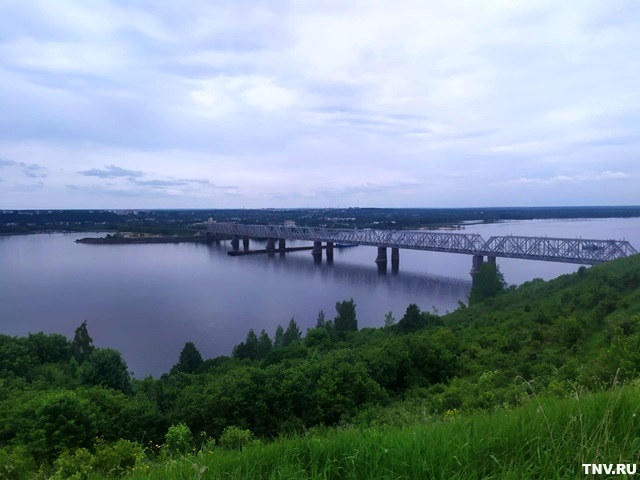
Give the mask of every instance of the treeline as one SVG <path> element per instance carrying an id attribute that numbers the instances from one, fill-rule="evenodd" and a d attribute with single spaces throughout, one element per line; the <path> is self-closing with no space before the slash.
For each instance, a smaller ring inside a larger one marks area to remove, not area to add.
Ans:
<path id="1" fill-rule="evenodd" d="M 473 208 L 424 208 L 404 209 L 382 208 L 306 209 L 246 209 L 212 210 L 146 210 L 125 212 L 102 210 L 0 210 L 0 233 L 24 233 L 57 230 L 77 231 L 106 230 L 164 233 L 180 233 L 199 228 L 211 218 L 218 222 L 231 222 L 247 224 L 281 224 L 286 221 L 295 221 L 299 226 L 343 228 L 408 229 L 427 226 L 454 225 L 467 221 L 490 222 L 505 220 L 598 218 L 620 218 L 640 216 L 640 206 L 598 206 L 592 207 L 507 207 Z"/>
<path id="2" fill-rule="evenodd" d="M 446 415 L 450 412 L 500 409 L 529 402 L 533 395 L 571 396 L 580 391 L 598 390 L 636 378 L 640 363 L 640 255 L 546 281 L 536 280 L 491 296 L 480 291 L 473 304 L 441 317 L 411 305 L 397 322 L 387 313 L 384 327 L 359 329 L 355 300 L 338 301 L 332 319 L 320 311 L 315 328 L 302 332 L 293 318 L 273 333 L 249 331 L 245 341 L 235 346 L 232 356 L 203 359 L 194 343 L 187 342 L 171 371 L 159 378 L 131 379 L 122 356 L 114 350 L 94 348 L 86 323 L 80 325 L 71 341 L 60 335 L 33 334 L 22 338 L 0 336 L 0 465 L 15 465 L 13 478 L 26 478 L 34 472 L 79 472 L 79 465 L 90 465 L 93 471 L 124 471 L 140 464 L 140 458 L 204 448 L 226 448 L 336 425 L 399 425 L 415 423 L 417 415 Z"/>

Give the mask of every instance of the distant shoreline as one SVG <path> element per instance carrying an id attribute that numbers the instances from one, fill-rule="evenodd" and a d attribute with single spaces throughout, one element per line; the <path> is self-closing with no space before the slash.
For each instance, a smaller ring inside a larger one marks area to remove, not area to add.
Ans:
<path id="1" fill-rule="evenodd" d="M 109 236 L 107 237 L 86 237 L 74 240 L 76 243 L 93 244 L 149 244 L 172 243 L 207 243 L 208 241 L 205 236 L 200 236 L 196 237 L 192 236 L 149 236 L 131 237 Z"/>

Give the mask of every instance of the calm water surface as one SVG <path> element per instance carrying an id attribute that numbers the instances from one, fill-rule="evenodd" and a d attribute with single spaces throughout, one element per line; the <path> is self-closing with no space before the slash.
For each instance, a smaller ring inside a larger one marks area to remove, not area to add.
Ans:
<path id="1" fill-rule="evenodd" d="M 426 310 L 436 309 L 441 313 L 455 309 L 459 301 L 466 301 L 470 287 L 471 256 L 400 250 L 400 273 L 379 275 L 374 262 L 377 250 L 372 247 L 358 247 L 335 250 L 333 265 L 314 265 L 309 250 L 276 256 L 256 255 L 230 258 L 226 253 L 230 245 L 163 244 L 153 245 L 97 245 L 75 244 L 74 240 L 88 234 L 49 234 L 40 235 L 0 237 L 0 334 L 19 335 L 40 331 L 62 333 L 71 338 L 76 327 L 85 319 L 96 346 L 115 348 L 122 352 L 131 370 L 139 377 L 165 373 L 175 364 L 185 341 L 193 341 L 205 358 L 230 354 L 232 347 L 244 339 L 249 328 L 259 331 L 265 328 L 272 336 L 278 324 L 285 325 L 293 316 L 303 331 L 314 326 L 318 312 L 323 309 L 329 319 L 335 316 L 335 302 L 354 297 L 360 326 L 382 326 L 385 312 L 392 311 L 398 320 L 411 302 Z M 506 222 L 498 224 L 468 226 L 463 233 L 479 233 L 486 239 L 492 235 L 545 235 L 552 237 L 629 240 L 636 249 L 640 249 L 640 219 L 616 219 Z M 575 265 L 498 258 L 498 262 L 508 282 L 518 284 L 537 277 L 548 279 L 577 270 Z M 252 248 L 264 248 L 264 243 L 252 242 Z"/>

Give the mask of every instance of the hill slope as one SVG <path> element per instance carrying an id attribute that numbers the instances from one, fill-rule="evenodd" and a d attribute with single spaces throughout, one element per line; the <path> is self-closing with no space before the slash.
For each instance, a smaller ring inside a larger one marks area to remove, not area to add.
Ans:
<path id="1" fill-rule="evenodd" d="M 460 442 L 459 454 L 468 460 L 468 438 L 453 429 L 482 429 L 478 445 L 491 445 L 494 414 L 513 424 L 498 435 L 516 439 L 529 432 L 537 449 L 557 449 L 554 431 L 569 429 L 561 413 L 565 408 L 580 419 L 582 412 L 571 400 L 634 379 L 640 366 L 640 256 L 636 255 L 549 281 L 532 281 L 478 304 L 441 317 L 421 311 L 413 304 L 395 326 L 357 331 L 356 306 L 352 301 L 338 302 L 335 319 L 318 318 L 318 326 L 302 337 L 293 320 L 271 340 L 268 335 L 250 332 L 232 356 L 203 361 L 193 343 L 187 347 L 170 373 L 158 379 L 130 380 L 121 354 L 111 349 L 94 349 L 84 324 L 72 342 L 59 335 L 32 334 L 25 338 L 0 337 L 0 464 L 13 466 L 13 478 L 27 478 L 37 470 L 73 474 L 81 464 L 93 471 L 123 471 L 134 465 L 146 468 L 143 459 L 211 446 L 218 441 L 229 448 L 250 443 L 254 437 L 266 443 L 284 435 L 304 435 L 331 426 L 356 428 L 347 450 L 360 452 L 389 451 L 396 440 L 414 459 L 397 454 L 392 463 L 429 465 L 436 457 L 408 447 L 412 435 L 454 437 Z M 612 396 L 597 396 L 592 433 L 581 424 L 582 441 L 597 433 L 603 415 L 609 415 Z M 534 414 L 538 397 L 567 398 L 549 405 L 543 425 Z M 354 441 L 363 433 L 383 436 L 361 450 Z M 461 416 L 470 420 L 435 431 L 432 424 Z M 267 455 L 281 443 L 246 450 L 242 455 Z M 289 443 L 304 452 L 313 450 L 314 440 L 293 439 Z M 314 478 L 312 457 L 302 456 L 306 478 Z M 518 452 L 506 449 L 503 459 L 518 458 Z M 347 461 L 341 454 L 324 467 Z M 474 461 L 467 462 L 469 470 L 485 469 Z M 623 397 L 636 395 L 635 387 L 627 387 Z M 526 418 L 538 419 L 532 427 L 524 426 Z M 494 412 L 488 416 L 474 416 L 477 411 Z M 340 433 L 327 433 L 340 444 Z M 517 406 L 524 406 L 515 417 L 510 416 Z M 623 423 L 610 428 L 622 433 Z M 625 446 L 617 433 L 616 445 Z M 632 423 L 628 435 L 636 434 Z M 545 438 L 538 428 L 550 432 Z"/>

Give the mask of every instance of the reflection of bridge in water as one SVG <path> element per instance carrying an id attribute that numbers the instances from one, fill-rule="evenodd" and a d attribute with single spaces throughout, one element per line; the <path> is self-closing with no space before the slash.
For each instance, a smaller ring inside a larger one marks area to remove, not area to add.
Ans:
<path id="1" fill-rule="evenodd" d="M 315 264 L 303 256 L 278 254 L 273 255 L 272 261 L 268 261 L 260 256 L 251 256 L 242 260 L 244 262 L 251 262 L 255 266 L 261 266 L 267 269 L 282 270 L 300 272 L 310 276 L 319 275 L 324 280 L 336 280 L 355 285 L 359 285 L 371 288 L 382 285 L 390 291 L 401 291 L 421 294 L 429 292 L 450 298 L 464 298 L 468 296 L 471 285 L 470 281 L 457 278 L 424 273 L 404 272 L 391 275 L 380 275 L 377 270 L 358 264 L 338 262 L 337 263 Z M 221 250 L 225 247 L 219 246 Z"/>
<path id="2" fill-rule="evenodd" d="M 375 246 L 379 249 L 376 261 L 381 272 L 386 272 L 387 264 L 387 248 L 391 248 L 392 271 L 397 271 L 399 264 L 399 249 L 408 249 L 472 255 L 472 278 L 477 273 L 486 255 L 488 263 L 495 263 L 497 257 L 593 265 L 638 253 L 626 240 L 596 240 L 538 237 L 512 236 L 494 236 L 485 241 L 479 234 L 471 234 L 415 231 L 330 229 L 314 227 L 281 226 L 269 225 L 247 225 L 228 223 L 210 223 L 207 227 L 207 235 L 214 239 L 220 235 L 232 236 L 232 248 L 238 252 L 241 238 L 247 251 L 250 238 L 267 238 L 265 253 L 273 253 L 286 250 L 286 239 L 313 241 L 312 255 L 317 262 L 321 261 L 324 248 L 328 262 L 333 262 L 333 249 L 336 244 L 350 244 Z M 274 243 L 278 240 L 278 249 Z"/>

